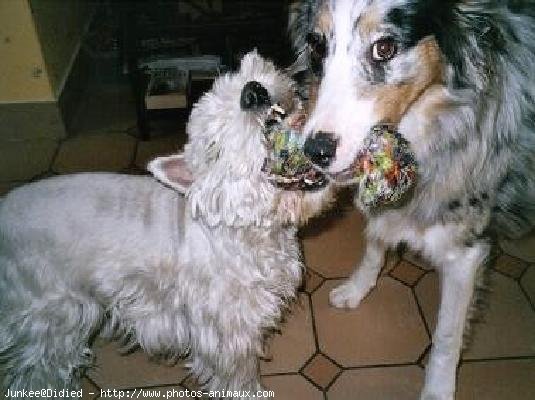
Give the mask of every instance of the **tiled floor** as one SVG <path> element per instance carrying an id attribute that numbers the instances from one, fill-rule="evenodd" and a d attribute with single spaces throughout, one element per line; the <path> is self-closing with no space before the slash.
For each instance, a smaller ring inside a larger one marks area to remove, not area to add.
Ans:
<path id="1" fill-rule="evenodd" d="M 342 278 L 347 277 L 361 256 L 363 247 L 362 234 L 364 220 L 360 214 L 347 206 L 315 221 L 301 233 L 306 264 L 308 268 L 305 285 L 280 332 L 271 339 L 270 358 L 260 362 L 264 385 L 275 391 L 277 400 L 416 400 L 423 381 L 423 367 L 430 344 L 430 334 L 435 324 L 438 299 L 438 284 L 435 271 L 415 254 L 407 253 L 401 257 L 395 252 L 390 253 L 377 287 L 356 310 L 346 311 L 331 308 L 328 304 L 328 293 Z M 484 322 L 475 325 L 473 345 L 464 352 L 459 374 L 458 400 L 525 400 L 535 398 L 535 236 L 519 242 L 503 242 L 497 251 L 491 274 L 491 290 Z M 51 166 L 51 173 L 102 170 L 125 172 L 140 172 L 152 156 L 174 152 L 184 142 L 185 134 L 162 135 L 157 133 L 149 142 L 140 142 L 128 133 L 136 126 L 128 94 L 111 92 L 109 105 L 88 99 L 87 112 L 83 115 L 79 134 L 63 142 Z M 195 385 L 181 365 L 167 366 L 155 363 L 139 352 L 125 356 L 120 355 L 115 344 L 97 343 L 97 364 L 84 381 L 84 399 L 97 399 L 101 389 L 125 389 L 146 388 L 152 390 L 193 389 Z M 147 392 L 140 395 L 140 399 L 157 397 Z M 129 101 L 131 108 L 116 105 Z"/>
<path id="2" fill-rule="evenodd" d="M 348 265 L 356 263 L 361 254 L 362 217 L 355 211 L 346 209 L 337 214 L 318 221 L 303 233 L 305 257 L 309 268 L 305 285 L 282 328 L 271 340 L 269 359 L 260 362 L 264 385 L 275 391 L 277 400 L 411 400 L 416 399 L 423 382 L 423 368 L 430 343 L 430 332 L 435 324 L 438 295 L 437 273 L 414 254 L 406 254 L 400 260 L 396 253 L 391 254 L 376 288 L 356 310 L 348 311 L 334 309 L 328 305 L 328 291 L 350 272 Z M 527 400 L 535 397 L 535 264 L 531 263 L 527 243 L 509 243 L 507 253 L 497 250 L 495 263 L 490 266 L 491 289 L 484 321 L 475 325 L 472 345 L 464 352 L 459 374 L 458 400 Z M 97 351 L 97 369 L 89 372 L 87 385 L 106 389 L 163 388 L 195 388 L 182 366 L 169 367 L 150 362 L 142 353 L 120 356 L 115 345 L 100 344 Z"/>

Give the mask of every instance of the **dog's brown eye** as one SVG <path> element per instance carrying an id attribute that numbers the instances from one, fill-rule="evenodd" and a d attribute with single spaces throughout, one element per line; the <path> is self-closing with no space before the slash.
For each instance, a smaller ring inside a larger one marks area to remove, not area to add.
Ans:
<path id="1" fill-rule="evenodd" d="M 393 38 L 382 38 L 375 42 L 372 47 L 372 60 L 382 62 L 390 60 L 396 55 L 397 51 L 397 44 Z"/>

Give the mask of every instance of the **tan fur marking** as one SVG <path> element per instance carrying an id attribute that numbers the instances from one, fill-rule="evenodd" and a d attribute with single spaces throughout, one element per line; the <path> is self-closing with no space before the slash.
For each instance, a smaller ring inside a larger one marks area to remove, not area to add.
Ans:
<path id="1" fill-rule="evenodd" d="M 377 31 L 379 25 L 381 20 L 381 17 L 377 6 L 373 6 L 369 10 L 362 14 L 357 23 L 357 27 L 361 36 L 366 37 L 370 37 L 373 33 Z"/>
<path id="2" fill-rule="evenodd" d="M 315 108 L 318 96 L 319 88 L 319 83 L 317 79 L 312 77 L 312 81 L 309 83 L 308 88 L 308 100 L 306 103 L 306 111 L 308 115 L 311 115 L 313 111 Z"/>
<path id="3" fill-rule="evenodd" d="M 395 123 L 399 123 L 403 116 L 415 101 L 426 92 L 426 90 L 435 84 L 439 84 L 443 82 L 443 70 L 442 57 L 437 43 L 435 39 L 431 38 L 422 41 L 417 47 L 417 51 L 419 55 L 418 70 L 412 81 L 397 85 L 386 85 L 370 92 L 370 96 L 376 98 L 376 112 L 382 122 Z"/>
<path id="4" fill-rule="evenodd" d="M 420 96 L 414 106 L 418 108 L 418 112 L 426 116 L 426 120 L 430 123 L 435 120 L 438 116 L 443 114 L 447 109 L 451 107 L 451 102 L 445 94 L 443 85 L 435 84 L 427 88 L 424 94 Z M 429 131 L 424 129 L 421 131 Z"/>
<path id="5" fill-rule="evenodd" d="M 332 26 L 333 22 L 332 19 L 332 15 L 328 5 L 324 4 L 319 10 L 316 23 L 316 27 L 318 31 L 324 33 L 327 37 L 332 30 Z"/>

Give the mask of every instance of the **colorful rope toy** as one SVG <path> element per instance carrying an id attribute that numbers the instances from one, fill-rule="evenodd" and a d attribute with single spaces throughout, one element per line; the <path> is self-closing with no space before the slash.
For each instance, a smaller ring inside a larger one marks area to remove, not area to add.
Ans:
<path id="1" fill-rule="evenodd" d="M 357 185 L 356 201 L 362 208 L 367 209 L 398 202 L 415 183 L 417 174 L 417 165 L 416 160 L 407 140 L 390 125 L 376 125 L 364 141 L 364 145 L 351 166 L 340 173 L 329 177 L 310 161 L 303 151 L 304 139 L 299 131 L 305 118 L 304 113 L 298 113 L 287 117 L 285 111 L 280 106 L 276 105 L 271 108 L 265 123 L 265 136 L 269 153 L 264 163 L 263 170 L 273 184 L 286 190 L 311 190 L 323 187 L 331 180 L 342 186 Z"/>
<path id="2" fill-rule="evenodd" d="M 390 125 L 378 125 L 373 128 L 364 143 L 363 149 L 359 152 L 355 161 L 350 168 L 342 173 L 344 184 L 355 184 L 359 187 L 356 196 L 357 201 L 363 208 L 371 208 L 398 202 L 415 183 L 417 174 L 417 162 L 407 140 Z M 340 181 L 340 175 L 335 178 Z"/>
<path id="3" fill-rule="evenodd" d="M 305 155 L 303 151 L 304 141 L 299 129 L 304 121 L 305 116 L 301 111 L 288 116 L 283 108 L 278 105 L 273 105 L 270 110 L 266 121 L 264 134 L 266 139 L 269 154 L 264 163 L 263 170 L 267 175 L 269 180 L 276 186 L 288 190 L 311 190 L 323 187 L 328 183 L 328 179 Z"/>

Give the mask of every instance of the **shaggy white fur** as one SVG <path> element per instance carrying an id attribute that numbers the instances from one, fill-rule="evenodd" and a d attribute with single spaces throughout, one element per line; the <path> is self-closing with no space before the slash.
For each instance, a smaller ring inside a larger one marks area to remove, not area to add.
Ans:
<path id="1" fill-rule="evenodd" d="M 282 103 L 290 111 L 297 103 L 293 81 L 275 69 L 274 65 L 253 52 L 244 57 L 239 74 L 222 76 L 194 108 L 188 126 L 189 141 L 183 154 L 157 159 L 148 167 L 164 185 L 153 178 L 110 174 L 82 174 L 52 178 L 25 186 L 10 193 L 0 204 L 0 364 L 5 377 L 4 389 L 77 388 L 84 369 L 92 364 L 91 342 L 97 335 L 122 337 L 126 347 L 139 346 L 150 355 L 171 358 L 187 356 L 189 366 L 207 390 L 258 390 L 257 361 L 267 329 L 275 327 L 287 303 L 294 297 L 303 267 L 296 237 L 296 225 L 319 211 L 331 197 L 329 187 L 315 193 L 283 192 L 271 185 L 260 171 L 266 152 L 259 118 L 264 110 L 243 110 L 240 106 L 240 95 L 246 82 L 256 81 L 266 88 L 272 101 Z"/>

